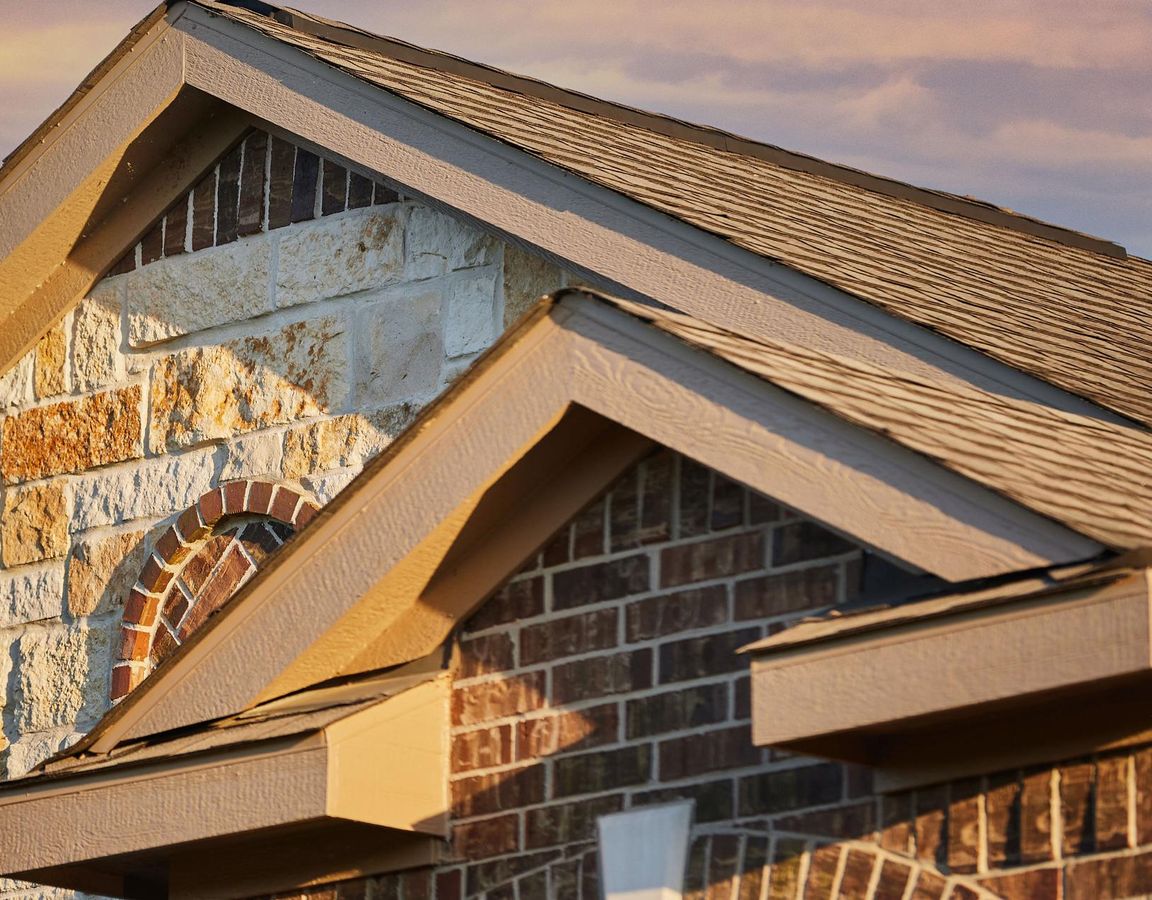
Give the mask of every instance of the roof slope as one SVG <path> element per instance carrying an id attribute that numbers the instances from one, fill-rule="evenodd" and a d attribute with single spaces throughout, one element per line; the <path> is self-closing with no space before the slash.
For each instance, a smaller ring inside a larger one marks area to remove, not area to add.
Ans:
<path id="1" fill-rule="evenodd" d="M 209 0 L 194 0 L 198 5 L 295 47 L 321 61 L 636 200 L 984 352 L 997 359 L 1145 423 L 1152 422 L 1152 262 L 1127 256 L 1113 245 L 962 198 L 915 188 L 724 134 L 602 102 L 390 40 L 376 39 L 357 29 L 256 3 L 259 13 Z"/>
<path id="2" fill-rule="evenodd" d="M 645 321 L 699 349 L 731 363 L 850 422 L 880 434 L 1081 533 L 1112 547 L 1129 548 L 1152 545 L 1152 433 L 1053 410 L 1035 403 L 1011 400 L 970 388 L 936 386 L 893 375 L 883 369 L 829 355 L 740 336 L 685 315 L 582 291 L 567 291 L 594 297 Z"/>

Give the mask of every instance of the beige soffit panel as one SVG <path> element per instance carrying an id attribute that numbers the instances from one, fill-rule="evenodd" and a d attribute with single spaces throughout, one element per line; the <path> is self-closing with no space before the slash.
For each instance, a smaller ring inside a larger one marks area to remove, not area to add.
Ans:
<path id="1" fill-rule="evenodd" d="M 295 835 L 308 834 L 312 840 L 325 841 L 328 827 L 340 835 L 366 833 L 363 826 L 374 826 L 376 843 L 429 855 L 429 840 L 410 841 L 405 835 L 432 840 L 446 834 L 448 768 L 446 759 L 449 687 L 447 677 L 425 678 L 394 696 L 294 716 L 271 710 L 263 722 L 208 728 L 155 745 L 142 753 L 127 751 L 114 758 L 18 780 L 0 789 L 0 874 L 65 886 L 99 885 L 101 878 L 121 880 L 115 895 L 134 896 L 132 884 L 159 877 L 187 881 L 193 877 L 190 861 L 229 857 L 237 842 L 267 852 Z M 339 868 L 348 862 L 337 853 L 327 864 Z M 215 746 L 203 742 L 205 736 L 215 737 Z M 101 890 L 117 887 L 110 881 Z"/>
<path id="2" fill-rule="evenodd" d="M 1119 421 L 1115 414 L 967 347 L 861 301 L 848 294 L 595 183 L 573 175 L 533 155 L 356 78 L 285 43 L 193 6 L 179 20 L 178 27 L 186 36 L 186 76 L 188 84 L 261 118 L 271 127 L 362 170 L 398 180 L 408 192 L 461 213 L 609 283 L 668 304 L 737 332 L 813 346 L 945 383 L 963 383 Z"/>
<path id="3" fill-rule="evenodd" d="M 653 441 L 666 444 L 901 560 L 951 580 L 964 580 L 1079 559 L 1099 551 L 1099 546 L 887 441 L 874 436 L 596 300 L 573 293 L 557 305 L 543 304 L 445 395 L 297 538 L 292 551 L 259 575 L 241 595 L 98 727 L 85 744 L 105 753 L 117 743 L 232 714 L 252 704 L 353 670 L 397 664 L 428 653 L 571 514 L 596 495 Z M 509 507 L 521 512 L 500 536 L 499 567 L 467 548 Z M 541 486 L 566 481 L 553 500 L 541 500 Z"/>

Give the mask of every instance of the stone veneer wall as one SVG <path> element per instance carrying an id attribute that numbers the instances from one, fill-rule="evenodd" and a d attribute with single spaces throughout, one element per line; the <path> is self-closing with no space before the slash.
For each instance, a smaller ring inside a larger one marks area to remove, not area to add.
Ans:
<path id="1" fill-rule="evenodd" d="M 184 197 L 103 282 L 0 381 L 0 707 L 0 771 L 16 777 L 91 726 L 108 707 L 110 668 L 119 650 L 121 609 L 155 542 L 175 516 L 221 482 L 252 477 L 289 485 L 322 504 L 332 497 L 435 396 L 539 296 L 566 283 L 562 270 L 471 226 L 278 139 L 254 132 Z"/>
<path id="2" fill-rule="evenodd" d="M 1127 749 L 1024 771 L 1009 771 L 884 797 L 874 795 L 868 769 L 755 748 L 751 741 L 748 666 L 735 650 L 812 610 L 851 599 L 859 580 L 861 550 L 835 534 L 687 459 L 664 452 L 645 461 L 584 512 L 464 625 L 454 655 L 450 861 L 442 865 L 285 895 L 323 900 L 601 900 L 594 818 L 604 813 L 679 798 L 694 798 L 696 809 L 685 896 L 691 900 L 1113 900 L 1152 894 L 1152 748 Z"/>

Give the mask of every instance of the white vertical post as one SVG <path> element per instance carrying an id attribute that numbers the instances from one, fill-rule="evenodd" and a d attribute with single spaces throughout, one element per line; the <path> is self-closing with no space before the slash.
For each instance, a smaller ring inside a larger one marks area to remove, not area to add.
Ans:
<path id="1" fill-rule="evenodd" d="M 693 800 L 674 803 L 648 806 L 598 817 L 599 849 L 602 891 L 606 900 L 678 900 L 682 895 L 694 807 Z"/>

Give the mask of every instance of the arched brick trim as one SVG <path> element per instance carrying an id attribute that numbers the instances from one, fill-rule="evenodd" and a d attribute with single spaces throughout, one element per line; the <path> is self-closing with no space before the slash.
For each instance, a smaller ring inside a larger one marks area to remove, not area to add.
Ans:
<path id="1" fill-rule="evenodd" d="M 242 480 L 230 482 L 204 494 L 159 537 L 126 601 L 123 616 L 119 657 L 112 670 L 111 697 L 116 701 L 129 693 L 155 667 L 220 607 L 255 573 L 266 557 L 314 517 L 319 508 L 301 494 L 285 486 L 262 481 Z"/>

